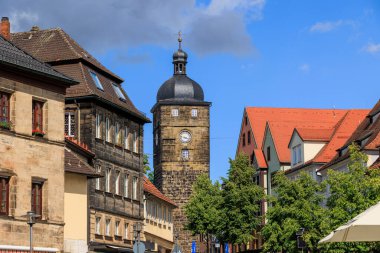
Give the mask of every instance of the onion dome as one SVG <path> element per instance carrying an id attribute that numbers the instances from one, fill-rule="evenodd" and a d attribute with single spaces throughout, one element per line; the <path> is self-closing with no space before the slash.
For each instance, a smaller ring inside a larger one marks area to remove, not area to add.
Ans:
<path id="1" fill-rule="evenodd" d="M 204 95 L 202 87 L 196 82 L 190 78 L 186 74 L 186 66 L 188 57 L 187 53 L 182 50 L 181 45 L 182 40 L 180 32 L 178 39 L 179 44 L 179 48 L 173 55 L 174 74 L 169 80 L 165 81 L 159 89 L 157 95 L 157 102 L 164 101 L 197 101 L 201 102 L 204 101 Z"/>

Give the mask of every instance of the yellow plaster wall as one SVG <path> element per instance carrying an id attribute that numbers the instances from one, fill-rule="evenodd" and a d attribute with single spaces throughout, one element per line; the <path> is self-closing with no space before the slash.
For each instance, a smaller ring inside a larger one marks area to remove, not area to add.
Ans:
<path id="1" fill-rule="evenodd" d="M 77 240 L 87 240 L 87 177 L 83 175 L 71 173 L 65 173 L 65 181 L 64 204 L 64 218 L 65 222 L 64 233 L 64 239 Z"/>

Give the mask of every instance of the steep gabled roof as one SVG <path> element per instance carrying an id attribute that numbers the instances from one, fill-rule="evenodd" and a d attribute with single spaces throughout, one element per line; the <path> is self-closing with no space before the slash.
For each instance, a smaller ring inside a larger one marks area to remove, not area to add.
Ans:
<path id="1" fill-rule="evenodd" d="M 145 176 L 144 175 L 143 181 L 144 191 L 150 194 L 151 194 L 157 198 L 170 204 L 174 206 L 175 207 L 177 207 L 177 204 L 158 190 L 150 180 Z"/>
<path id="2" fill-rule="evenodd" d="M 22 48 L 41 61 L 53 64 L 56 62 L 74 60 L 79 60 L 84 61 L 98 69 L 107 73 L 121 83 L 123 80 L 115 74 L 105 67 L 83 48 L 64 31 L 60 28 L 52 28 L 54 29 L 39 30 L 39 29 L 26 32 L 11 33 L 11 40 L 17 45 Z"/>
<path id="3" fill-rule="evenodd" d="M 338 151 L 334 157 L 326 164 L 319 170 L 323 170 L 334 164 L 335 164 L 348 158 L 349 156 L 348 152 L 340 155 L 341 151 L 347 147 L 354 142 L 361 146 L 361 150 L 377 150 L 380 143 L 380 99 L 372 109 L 355 130 L 344 144 L 339 147 Z"/>
<path id="4" fill-rule="evenodd" d="M 269 130 L 272 136 L 276 151 L 280 162 L 283 163 L 291 163 L 291 155 L 288 146 L 290 139 L 295 128 L 299 128 L 308 129 L 318 129 L 331 130 L 337 122 L 334 121 L 324 122 L 318 122 L 314 120 L 309 121 L 269 121 L 267 124 L 267 133 Z M 336 121 L 340 119 L 336 118 Z"/>
<path id="5" fill-rule="evenodd" d="M 264 155 L 262 150 L 260 149 L 254 149 L 254 155 L 257 162 L 257 164 L 259 167 L 260 168 L 268 168 L 268 166 Z"/>
<path id="6" fill-rule="evenodd" d="M 275 121 L 279 122 L 288 123 L 289 126 L 293 126 L 292 131 L 296 125 L 295 122 L 299 122 L 303 123 L 304 128 L 308 128 L 308 123 L 319 122 L 322 124 L 327 123 L 330 125 L 332 125 L 340 120 L 347 111 L 348 110 L 326 109 L 315 109 L 293 108 L 282 108 L 260 107 L 246 107 L 245 109 L 248 116 L 249 120 L 257 146 L 257 148 L 261 149 L 263 141 L 266 124 L 269 121 Z"/>
<path id="7" fill-rule="evenodd" d="M 68 86 L 77 83 L 76 81 L 55 70 L 49 65 L 45 63 L 38 60 L 24 51 L 19 48 L 15 45 L 9 41 L 5 39 L 0 35 L 0 64 L 6 66 L 19 69 L 38 75 L 55 80 L 58 80 L 64 83 Z"/>
<path id="8" fill-rule="evenodd" d="M 41 30 L 16 33 L 11 34 L 11 40 L 17 45 L 24 50 L 28 52 L 38 59 L 52 65 L 55 69 L 72 77 L 78 80 L 79 84 L 73 86 L 67 90 L 66 99 L 93 98 L 127 112 L 136 117 L 144 122 L 151 122 L 145 115 L 137 109 L 121 86 L 122 79 L 105 67 L 99 62 L 88 52 L 84 49 L 66 33 L 60 28 L 55 29 Z M 91 76 L 90 71 L 94 72 L 98 77 L 103 87 L 103 90 L 97 88 L 95 82 Z M 120 99 L 113 87 L 113 83 L 117 86 L 125 98 Z"/>

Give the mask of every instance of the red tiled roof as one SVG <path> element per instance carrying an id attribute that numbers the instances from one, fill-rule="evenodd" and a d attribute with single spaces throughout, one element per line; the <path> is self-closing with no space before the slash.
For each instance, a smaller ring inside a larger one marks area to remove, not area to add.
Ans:
<path id="1" fill-rule="evenodd" d="M 369 149 L 373 150 L 377 148 L 380 144 L 380 116 L 377 116 L 377 119 L 373 117 L 379 114 L 380 110 L 380 99 L 372 109 L 355 130 L 352 134 L 345 142 L 343 145 L 339 146 L 339 149 L 342 149 L 348 146 L 354 142 L 360 144 L 362 149 Z M 337 154 L 326 164 L 319 170 L 324 170 L 330 166 L 346 159 L 349 157 L 349 154 L 347 153 L 339 157 L 339 153 L 335 153 Z M 366 143 L 362 145 L 360 143 L 363 139 L 367 139 Z"/>
<path id="2" fill-rule="evenodd" d="M 81 150 L 89 154 L 89 155 L 94 157 L 95 155 L 89 148 L 86 144 L 83 143 L 72 137 L 65 136 L 66 143 L 67 142 L 68 142 L 75 146 Z"/>
<path id="3" fill-rule="evenodd" d="M 145 176 L 144 175 L 143 181 L 144 191 L 149 193 L 158 198 L 176 207 L 177 207 L 177 204 L 169 198 L 166 196 L 156 188 L 152 182 Z"/>
<path id="4" fill-rule="evenodd" d="M 330 139 L 330 140 L 321 150 L 315 157 L 313 160 L 315 162 L 320 162 L 327 163 L 337 154 L 336 150 L 343 145 L 359 125 L 364 121 L 365 117 L 370 110 L 350 110 L 339 123 L 336 127 L 333 134 Z"/>
<path id="5" fill-rule="evenodd" d="M 275 148 L 280 162 L 283 163 L 291 163 L 291 155 L 288 146 L 290 139 L 295 128 L 320 129 L 331 129 L 336 123 L 340 119 L 336 118 L 336 121 L 324 122 L 307 121 L 295 122 L 287 121 L 283 122 L 275 121 L 269 121 L 267 125 L 273 139 Z"/>
<path id="6" fill-rule="evenodd" d="M 324 125 L 332 126 L 337 123 L 343 116 L 348 110 L 324 109 L 313 109 L 291 108 L 272 108 L 250 107 L 246 107 L 245 109 L 249 119 L 257 147 L 255 148 L 261 149 L 263 141 L 267 121 L 273 121 L 282 122 L 288 125 L 291 132 L 287 134 L 288 138 L 289 138 L 294 128 L 298 125 L 304 128 L 308 128 L 309 123 L 319 123 L 325 128 L 329 128 Z M 304 124 L 297 124 L 302 123 Z"/>
<path id="7" fill-rule="evenodd" d="M 72 150 L 67 147 L 65 147 L 65 153 L 64 164 L 65 172 L 70 172 L 78 174 L 82 174 L 85 175 L 89 177 L 102 177 L 97 173 L 95 172 L 94 168 L 82 159 Z"/>
<path id="8" fill-rule="evenodd" d="M 254 149 L 254 152 L 255 158 L 260 169 L 261 168 L 268 168 L 268 166 L 263 153 L 261 149 Z"/>
<path id="9" fill-rule="evenodd" d="M 371 165 L 370 169 L 380 169 L 380 157 Z"/>
<path id="10" fill-rule="evenodd" d="M 334 130 L 335 129 L 317 129 L 301 128 L 297 128 L 293 131 L 296 131 L 303 141 L 320 141 L 324 142 L 330 140 L 330 138 Z"/>

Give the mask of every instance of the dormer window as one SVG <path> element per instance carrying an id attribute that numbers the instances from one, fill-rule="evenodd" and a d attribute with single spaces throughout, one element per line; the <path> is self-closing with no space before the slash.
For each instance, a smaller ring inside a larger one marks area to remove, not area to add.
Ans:
<path id="1" fill-rule="evenodd" d="M 104 89 L 101 82 L 100 81 L 96 73 L 92 71 L 90 71 L 90 74 L 97 88 L 103 91 Z"/>
<path id="2" fill-rule="evenodd" d="M 119 98 L 119 99 L 123 100 L 127 100 L 126 99 L 119 86 L 114 83 L 112 83 L 113 88 L 115 92 Z"/>
<path id="3" fill-rule="evenodd" d="M 292 148 L 292 165 L 296 165 L 302 162 L 301 145 L 297 145 Z"/>

